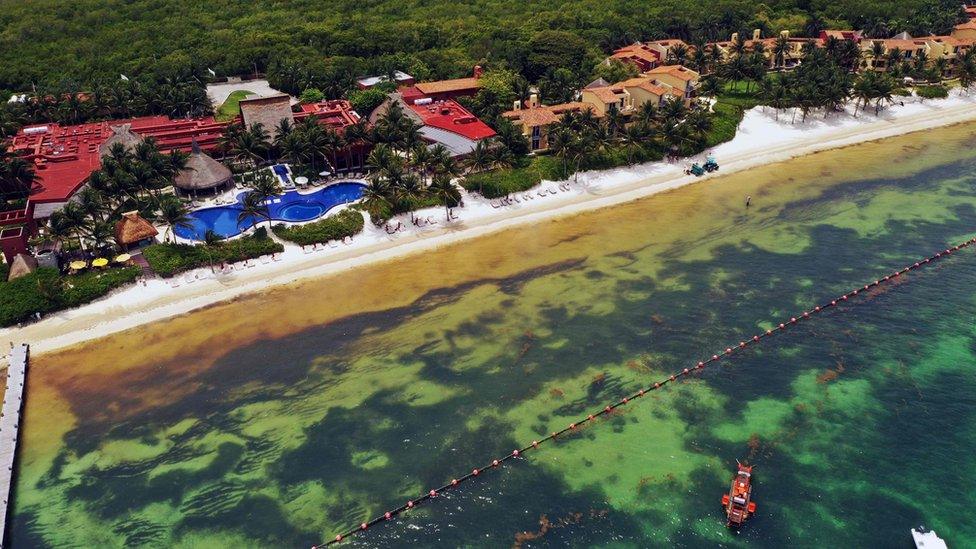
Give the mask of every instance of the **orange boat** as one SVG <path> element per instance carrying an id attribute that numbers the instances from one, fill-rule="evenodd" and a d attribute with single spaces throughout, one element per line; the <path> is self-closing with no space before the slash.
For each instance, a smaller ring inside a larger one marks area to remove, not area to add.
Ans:
<path id="1" fill-rule="evenodd" d="M 739 528 L 756 511 L 756 504 L 751 499 L 752 488 L 751 483 L 752 466 L 747 466 L 737 462 L 738 466 L 738 472 L 732 480 L 730 491 L 722 497 L 722 504 L 726 511 L 728 519 L 727 526 L 731 528 Z"/>

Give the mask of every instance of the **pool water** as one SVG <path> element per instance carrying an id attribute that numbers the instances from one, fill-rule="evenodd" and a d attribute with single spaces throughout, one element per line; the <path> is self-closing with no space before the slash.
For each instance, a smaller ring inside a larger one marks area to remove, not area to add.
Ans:
<path id="1" fill-rule="evenodd" d="M 301 194 L 296 191 L 289 191 L 274 199 L 269 206 L 269 214 L 273 221 L 302 222 L 319 218 L 335 207 L 358 200 L 362 195 L 364 184 L 357 182 L 345 182 L 329 186 L 312 193 Z M 176 227 L 173 232 L 182 239 L 203 240 L 207 231 L 212 230 L 219 235 L 226 238 L 238 235 L 263 219 L 255 219 L 252 215 L 238 221 L 239 215 L 243 209 L 243 200 L 247 193 L 243 192 L 237 196 L 236 204 L 201 209 L 190 213 L 190 227 Z"/>

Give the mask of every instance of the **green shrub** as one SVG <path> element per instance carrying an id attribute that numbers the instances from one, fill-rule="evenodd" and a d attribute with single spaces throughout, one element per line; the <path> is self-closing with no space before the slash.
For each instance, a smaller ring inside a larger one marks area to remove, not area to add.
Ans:
<path id="1" fill-rule="evenodd" d="M 727 103 L 724 101 L 718 101 L 713 106 L 713 110 L 715 115 L 712 119 L 712 128 L 706 138 L 706 148 L 710 148 L 731 140 L 735 137 L 739 125 L 742 121 L 744 116 L 744 109 L 738 105 Z"/>
<path id="2" fill-rule="evenodd" d="M 525 191 L 539 184 L 543 179 L 552 180 L 559 180 L 564 179 L 561 160 L 550 156 L 536 156 L 523 166 L 509 169 L 494 170 L 470 175 L 462 180 L 461 185 L 470 192 L 477 192 L 488 198 L 498 198 L 513 193 Z"/>
<path id="3" fill-rule="evenodd" d="M 417 198 L 413 198 L 394 207 L 389 204 L 374 205 L 371 207 L 367 208 L 360 204 L 353 207 L 356 209 L 367 211 L 375 226 L 379 226 L 385 223 L 393 216 L 412 211 L 433 207 L 444 207 L 444 203 L 437 196 L 424 196 Z M 453 203 L 449 206 L 454 207 L 459 204 Z"/>
<path id="4" fill-rule="evenodd" d="M 143 256 L 157 274 L 163 277 L 171 277 L 181 272 L 213 264 L 232 263 L 267 255 L 283 252 L 283 246 L 267 237 L 267 229 L 262 227 L 254 234 L 208 246 L 203 244 L 195 245 L 169 243 L 153 245 L 143 249 Z"/>
<path id="5" fill-rule="evenodd" d="M 0 266 L 0 283 L 5 283 L 9 274 L 9 265 L 3 262 Z"/>
<path id="6" fill-rule="evenodd" d="M 915 89 L 916 94 L 922 98 L 931 99 L 948 97 L 948 90 L 945 86 L 937 85 L 930 86 L 920 86 Z"/>
<path id="7" fill-rule="evenodd" d="M 103 296 L 113 289 L 130 283 L 140 276 L 142 270 L 137 266 L 89 272 L 81 275 L 61 276 L 55 268 L 40 268 L 35 272 L 8 282 L 0 282 L 0 326 L 9 326 L 31 319 L 35 313 L 45 314 L 83 305 Z"/>
<path id="8" fill-rule="evenodd" d="M 303 246 L 327 242 L 331 240 L 340 240 L 348 236 L 352 236 L 361 232 L 364 226 L 364 218 L 359 211 L 348 209 L 318 221 L 302 225 L 288 226 L 281 224 L 274 225 L 273 232 L 277 237 Z"/>

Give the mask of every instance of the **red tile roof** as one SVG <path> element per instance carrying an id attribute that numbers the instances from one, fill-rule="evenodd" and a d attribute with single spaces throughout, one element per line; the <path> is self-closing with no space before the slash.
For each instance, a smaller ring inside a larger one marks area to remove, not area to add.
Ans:
<path id="1" fill-rule="evenodd" d="M 164 116 L 152 116 L 131 119 L 90 123 L 72 126 L 61 126 L 55 123 L 35 125 L 24 128 L 12 139 L 11 150 L 33 160 L 41 188 L 30 197 L 33 202 L 59 202 L 67 200 L 84 182 L 92 171 L 100 167 L 99 146 L 113 134 L 111 127 L 130 123 L 132 131 L 144 137 L 153 137 L 162 152 L 177 150 L 189 151 L 192 141 L 196 140 L 203 149 L 210 150 L 216 147 L 227 124 L 216 122 L 212 117 L 172 120 Z"/>
<path id="2" fill-rule="evenodd" d="M 411 110 L 419 116 L 423 124 L 451 132 L 476 141 L 494 136 L 496 132 L 454 100 L 447 99 L 433 101 L 426 104 L 417 105 L 413 99 L 404 101 Z"/>
<path id="3" fill-rule="evenodd" d="M 543 105 L 504 112 L 502 116 L 510 120 L 517 121 L 524 126 L 529 127 L 545 126 L 559 121 L 563 115 L 569 112 L 583 111 L 592 108 L 591 104 L 580 102 L 573 102 L 554 105 Z"/>
<path id="4" fill-rule="evenodd" d="M 12 139 L 11 150 L 33 160 L 41 188 L 30 197 L 32 202 L 64 202 L 78 190 L 92 172 L 100 168 L 99 146 L 113 135 L 112 127 L 130 123 L 132 131 L 142 137 L 153 138 L 162 152 L 167 153 L 173 150 L 190 151 L 192 142 L 196 141 L 205 152 L 216 149 L 229 123 L 216 121 L 211 117 L 173 120 L 165 116 L 151 116 L 124 120 L 115 120 L 70 126 L 61 126 L 55 123 L 35 125 L 24 128 Z M 302 105 L 302 112 L 294 114 L 295 120 L 315 115 L 321 123 L 338 130 L 355 123 L 359 118 L 347 100 L 336 100 Z"/>
<path id="5" fill-rule="evenodd" d="M 698 73 L 681 65 L 667 65 L 658 67 L 647 72 L 645 75 L 666 74 L 685 81 L 693 81 L 699 78 Z"/>

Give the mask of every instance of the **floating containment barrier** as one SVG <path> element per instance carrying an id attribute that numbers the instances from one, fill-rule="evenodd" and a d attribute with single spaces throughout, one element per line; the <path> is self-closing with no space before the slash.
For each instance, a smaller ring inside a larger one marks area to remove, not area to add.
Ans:
<path id="1" fill-rule="evenodd" d="M 462 483 L 478 476 L 482 470 L 497 467 L 505 460 L 520 456 L 527 451 L 537 449 L 544 443 L 555 440 L 560 435 L 569 431 L 575 431 L 577 426 L 593 420 L 599 415 L 610 414 L 615 407 L 626 405 L 632 399 L 644 396 L 646 392 L 657 390 L 670 381 L 675 381 L 678 375 L 688 375 L 692 369 L 684 368 L 680 372 L 640 390 L 632 395 L 621 399 L 618 403 L 606 406 L 595 414 L 589 414 L 578 422 L 570 423 L 568 427 L 558 432 L 553 432 L 545 438 L 532 441 L 530 445 L 514 451 L 500 460 L 496 458 L 490 462 L 490 467 L 476 468 L 469 474 L 457 479 L 452 479 L 448 485 L 432 490 L 417 499 L 417 503 L 435 498 L 441 493 L 451 488 L 456 488 Z M 814 314 L 824 312 L 827 308 L 839 305 L 837 300 L 848 301 L 850 297 L 856 297 L 861 290 L 867 290 L 872 286 L 878 286 L 891 281 L 914 268 L 918 268 L 971 244 L 976 243 L 975 237 L 963 243 L 923 259 L 860 288 L 855 289 L 821 306 L 815 306 L 812 310 L 801 313 L 802 319 L 808 319 Z M 337 535 L 334 539 L 321 544 L 328 545 L 338 543 L 350 536 L 366 530 L 371 525 L 384 520 L 390 520 L 398 514 L 414 507 L 416 503 L 412 500 L 402 507 L 384 513 L 381 517 L 362 523 L 358 527 Z M 720 361 L 720 354 L 713 354 L 710 359 L 698 362 L 694 369 L 700 370 L 710 363 Z M 776 330 L 785 330 L 798 322 L 798 317 L 790 317 L 789 323 L 779 323 Z M 761 338 L 773 335 L 773 330 L 768 329 L 763 333 L 751 337 L 751 343 L 759 342 Z M 733 353 L 733 347 L 726 347 L 722 355 L 729 355 Z M 750 341 L 745 339 L 739 343 L 739 348 L 745 347 Z M 311 548 L 318 549 L 319 545 Z"/>

